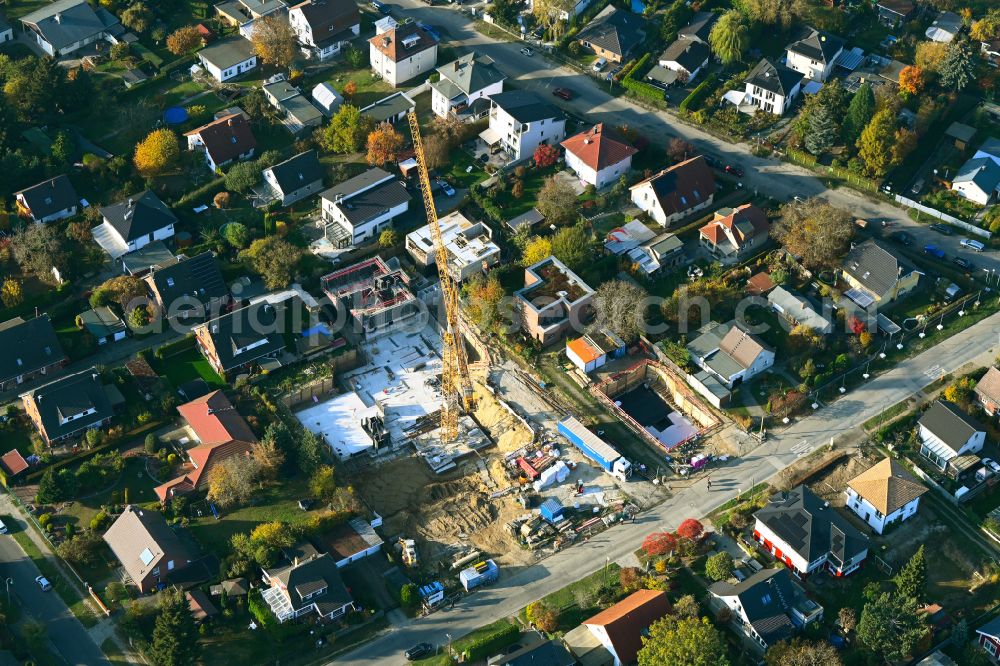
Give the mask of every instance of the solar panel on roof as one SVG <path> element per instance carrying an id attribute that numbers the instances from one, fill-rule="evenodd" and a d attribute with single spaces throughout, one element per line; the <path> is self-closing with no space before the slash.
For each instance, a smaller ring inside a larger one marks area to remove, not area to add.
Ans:
<path id="1" fill-rule="evenodd" d="M 874 302 L 874 298 L 868 293 L 858 289 L 850 289 L 844 294 L 859 306 L 863 308 L 867 308 Z"/>

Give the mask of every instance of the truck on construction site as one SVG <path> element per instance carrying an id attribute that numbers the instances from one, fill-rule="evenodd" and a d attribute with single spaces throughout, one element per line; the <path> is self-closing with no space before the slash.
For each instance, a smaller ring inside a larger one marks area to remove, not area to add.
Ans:
<path id="1" fill-rule="evenodd" d="M 632 467 L 630 461 L 625 458 L 610 445 L 587 428 L 574 417 L 570 416 L 560 421 L 557 426 L 559 433 L 564 436 L 588 458 L 612 476 L 624 482 L 631 475 Z"/>
<path id="2" fill-rule="evenodd" d="M 460 581 L 464 589 L 469 592 L 476 588 L 488 585 L 497 581 L 499 577 L 499 569 L 495 562 L 491 559 L 487 559 L 478 562 L 472 566 L 460 572 Z"/>

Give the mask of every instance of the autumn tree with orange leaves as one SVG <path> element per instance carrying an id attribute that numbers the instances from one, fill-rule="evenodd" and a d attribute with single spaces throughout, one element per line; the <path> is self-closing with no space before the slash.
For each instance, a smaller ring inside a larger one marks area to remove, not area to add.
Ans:
<path id="1" fill-rule="evenodd" d="M 390 162 L 396 161 L 404 143 L 404 137 L 387 121 L 377 126 L 367 137 L 367 161 L 370 166 L 382 166 Z"/>
<path id="2" fill-rule="evenodd" d="M 919 93 L 924 87 L 924 72 L 919 66 L 911 65 L 903 68 L 899 75 L 899 83 L 900 91 L 906 94 L 914 95 Z"/>

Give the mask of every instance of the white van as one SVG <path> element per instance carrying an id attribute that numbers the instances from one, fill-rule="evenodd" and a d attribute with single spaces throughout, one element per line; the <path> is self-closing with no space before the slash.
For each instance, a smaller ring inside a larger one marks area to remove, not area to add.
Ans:
<path id="1" fill-rule="evenodd" d="M 980 252 L 984 251 L 985 245 L 980 241 L 966 238 L 961 240 L 960 244 L 967 249 L 971 249 L 975 251 Z"/>
<path id="2" fill-rule="evenodd" d="M 599 72 L 603 70 L 603 69 L 607 64 L 607 60 L 603 57 L 599 57 L 593 64 L 592 68 L 594 72 Z"/>

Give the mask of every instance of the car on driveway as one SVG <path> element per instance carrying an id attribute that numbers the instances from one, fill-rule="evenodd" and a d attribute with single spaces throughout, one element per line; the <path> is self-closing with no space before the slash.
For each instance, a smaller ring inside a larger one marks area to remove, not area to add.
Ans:
<path id="1" fill-rule="evenodd" d="M 955 265 L 961 268 L 966 271 L 973 271 L 974 267 L 973 263 L 967 259 L 963 257 L 955 257 L 952 261 Z"/>
<path id="2" fill-rule="evenodd" d="M 983 465 L 987 467 L 995 473 L 1000 473 L 1000 464 L 990 458 L 983 458 L 982 461 Z"/>
<path id="3" fill-rule="evenodd" d="M 456 192 L 454 188 L 446 181 L 442 179 L 440 179 L 437 181 L 440 188 L 446 196 L 450 197 L 455 196 Z"/>
<path id="4" fill-rule="evenodd" d="M 564 88 L 557 88 L 553 90 L 552 94 L 560 98 L 568 101 L 573 99 L 573 93 L 571 90 Z"/>
<path id="5" fill-rule="evenodd" d="M 945 259 L 945 254 L 943 250 L 934 245 L 925 245 L 923 249 L 924 253 L 934 257 L 941 260 Z"/>
<path id="6" fill-rule="evenodd" d="M 525 47 L 520 49 L 520 53 L 525 56 L 529 57 L 533 56 L 533 50 L 529 48 Z"/>
<path id="7" fill-rule="evenodd" d="M 410 662 L 430 654 L 433 652 L 433 646 L 427 642 L 422 642 L 405 651 L 404 656 Z"/>
<path id="8" fill-rule="evenodd" d="M 35 578 L 35 582 L 38 584 L 42 591 L 48 591 L 52 589 L 50 582 L 43 576 L 39 576 Z"/>
<path id="9" fill-rule="evenodd" d="M 725 165 L 724 171 L 728 174 L 734 175 L 738 177 L 744 177 L 744 172 L 742 168 L 736 165 Z"/>
<path id="10" fill-rule="evenodd" d="M 950 236 L 954 234 L 954 232 L 950 226 L 946 224 L 942 223 L 934 223 L 929 225 L 929 228 L 941 234 L 946 236 Z"/>
<path id="11" fill-rule="evenodd" d="M 890 239 L 895 242 L 905 246 L 909 246 L 913 244 L 913 237 L 908 233 L 904 231 L 895 231 L 890 235 Z"/>
<path id="12" fill-rule="evenodd" d="M 592 65 L 592 69 L 594 72 L 598 72 L 602 71 L 607 64 L 607 60 L 603 57 L 599 57 Z"/>

